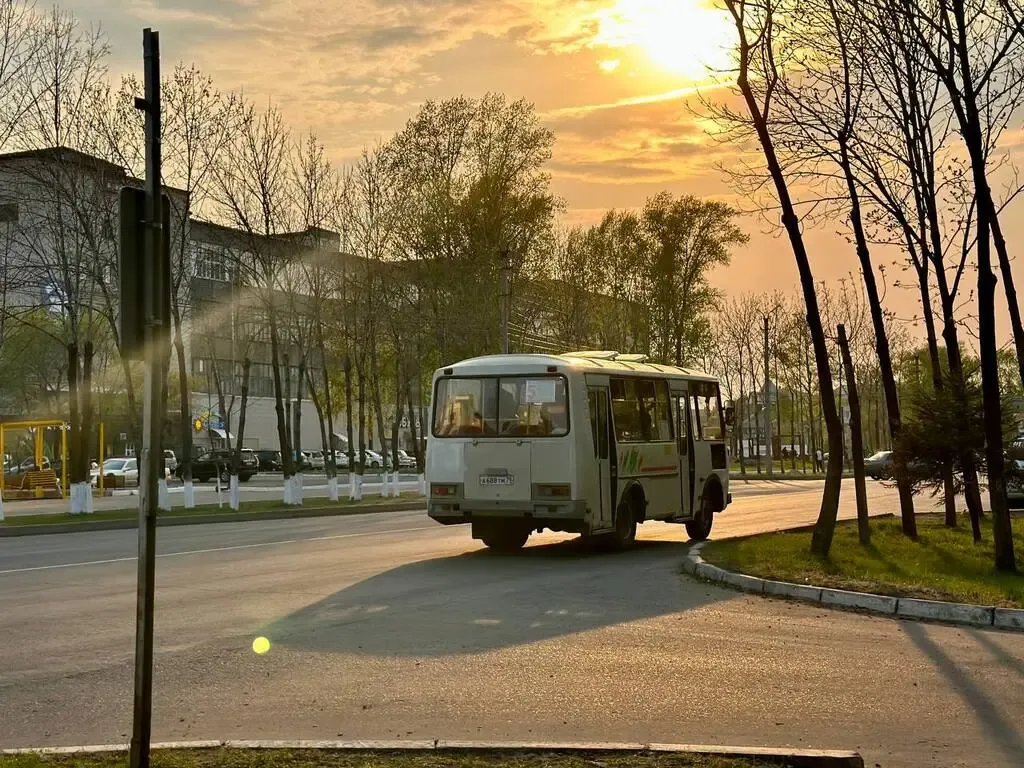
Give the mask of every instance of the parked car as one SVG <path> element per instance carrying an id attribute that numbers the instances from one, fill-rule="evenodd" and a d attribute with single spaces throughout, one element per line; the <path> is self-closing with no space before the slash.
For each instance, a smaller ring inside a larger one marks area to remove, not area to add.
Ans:
<path id="1" fill-rule="evenodd" d="M 109 459 L 105 459 L 102 465 L 102 472 L 105 486 L 113 487 L 118 485 L 129 486 L 138 486 L 139 480 L 138 460 L 134 457 L 118 457 Z M 89 472 L 92 485 L 98 487 L 101 470 L 98 466 Z"/>
<path id="2" fill-rule="evenodd" d="M 325 457 L 322 450 L 315 450 L 304 452 L 305 457 L 309 467 L 313 469 L 317 469 L 321 470 L 325 469 Z"/>
<path id="3" fill-rule="evenodd" d="M 260 471 L 281 471 L 282 467 L 282 461 L 280 451 L 268 449 L 261 449 L 254 452 L 258 462 L 258 467 Z"/>
<path id="4" fill-rule="evenodd" d="M 371 449 L 366 449 L 363 454 L 362 458 L 362 462 L 364 469 L 379 469 L 385 466 L 385 459 L 378 453 Z M 357 460 L 359 460 L 358 453 L 357 455 Z"/>
<path id="5" fill-rule="evenodd" d="M 228 484 L 230 477 L 230 471 L 232 460 L 232 451 L 225 449 L 213 449 L 202 454 L 192 460 L 192 478 L 199 482 L 207 482 L 215 478 L 219 477 L 221 484 Z M 241 482 L 246 482 L 259 471 L 259 462 L 254 451 L 243 449 L 240 456 L 239 478 Z M 179 477 L 183 467 L 179 465 L 178 469 Z"/>
<path id="6" fill-rule="evenodd" d="M 343 468 L 347 469 L 349 465 L 348 456 L 347 452 L 336 450 L 335 453 L 335 464 L 338 469 Z"/>
<path id="7" fill-rule="evenodd" d="M 404 449 L 397 450 L 399 469 L 414 469 L 416 466 L 416 462 L 415 457 L 406 452 Z"/>
<path id="8" fill-rule="evenodd" d="M 864 466 L 865 474 L 875 480 L 887 480 L 892 478 L 892 473 L 893 455 L 892 451 L 879 451 L 864 460 Z"/>

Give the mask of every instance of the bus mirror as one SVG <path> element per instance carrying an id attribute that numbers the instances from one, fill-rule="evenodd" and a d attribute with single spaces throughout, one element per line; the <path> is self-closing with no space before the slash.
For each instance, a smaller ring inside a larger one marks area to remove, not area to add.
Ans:
<path id="1" fill-rule="evenodd" d="M 731 429 L 734 425 L 735 409 L 731 404 L 724 409 L 725 421 L 727 427 Z"/>

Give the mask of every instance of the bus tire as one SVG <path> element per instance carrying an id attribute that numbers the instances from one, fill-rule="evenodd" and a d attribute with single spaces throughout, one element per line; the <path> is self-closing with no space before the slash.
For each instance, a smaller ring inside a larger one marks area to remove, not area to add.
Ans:
<path id="1" fill-rule="evenodd" d="M 513 553 L 523 549 L 531 533 L 530 529 L 509 525 L 495 525 L 481 534 L 481 539 L 487 548 L 498 553 Z"/>
<path id="2" fill-rule="evenodd" d="M 685 526 L 689 539 L 693 541 L 704 541 L 708 539 L 713 525 L 714 513 L 712 503 L 708 494 L 705 494 L 702 498 L 700 509 L 698 513 L 693 520 L 685 522 Z"/>
<path id="3" fill-rule="evenodd" d="M 605 535 L 604 542 L 610 551 L 624 551 L 635 545 L 637 529 L 637 521 L 633 503 L 625 498 L 620 504 L 616 514 L 615 527 L 614 532 Z"/>

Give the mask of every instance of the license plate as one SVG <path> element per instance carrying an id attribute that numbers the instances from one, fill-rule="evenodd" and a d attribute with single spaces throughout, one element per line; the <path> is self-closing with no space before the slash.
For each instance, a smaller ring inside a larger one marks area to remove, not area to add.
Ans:
<path id="1" fill-rule="evenodd" d="M 479 479 L 480 485 L 509 486 L 514 484 L 514 476 L 510 474 L 506 474 L 502 475 L 480 475 Z"/>

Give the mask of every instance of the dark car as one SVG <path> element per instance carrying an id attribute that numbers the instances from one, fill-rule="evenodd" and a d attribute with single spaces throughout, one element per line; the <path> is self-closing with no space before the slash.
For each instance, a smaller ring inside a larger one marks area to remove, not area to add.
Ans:
<path id="1" fill-rule="evenodd" d="M 261 471 L 282 471 L 282 460 L 280 451 L 267 449 L 254 451 L 258 461 L 258 466 Z"/>
<path id="2" fill-rule="evenodd" d="M 892 478 L 893 474 L 893 455 L 892 451 L 879 451 L 864 460 L 864 466 L 865 474 L 876 480 L 887 480 Z"/>
<path id="3" fill-rule="evenodd" d="M 218 476 L 223 485 L 229 482 L 232 457 L 232 451 L 223 449 L 215 449 L 206 452 L 193 459 L 191 463 L 193 479 L 199 482 L 207 482 Z M 259 472 L 259 463 L 254 452 L 248 451 L 241 451 L 239 478 L 243 483 Z M 179 464 L 177 471 L 180 476 L 183 467 Z"/>

